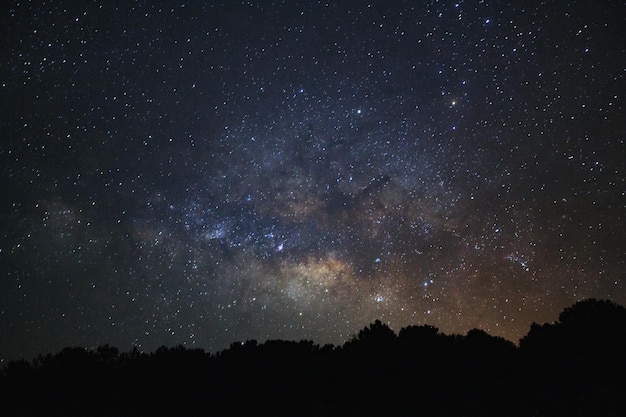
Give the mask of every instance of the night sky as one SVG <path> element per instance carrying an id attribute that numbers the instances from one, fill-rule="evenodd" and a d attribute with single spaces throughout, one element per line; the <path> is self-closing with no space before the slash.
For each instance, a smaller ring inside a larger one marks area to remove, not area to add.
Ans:
<path id="1" fill-rule="evenodd" d="M 65 345 L 92 347 L 107 343 L 128 351 L 133 345 L 148 351 L 178 343 L 215 352 L 241 340 L 291 339 L 340 344 L 377 318 L 397 329 L 412 324 L 432 324 L 445 333 L 464 333 L 475 327 L 516 342 L 536 322 L 555 321 L 562 309 L 585 297 L 606 298 L 626 305 L 626 3 L 619 1 L 304 1 L 113 2 L 99 1 L 7 2 L 1 10 L 0 115 L 0 361 L 61 350 Z"/>

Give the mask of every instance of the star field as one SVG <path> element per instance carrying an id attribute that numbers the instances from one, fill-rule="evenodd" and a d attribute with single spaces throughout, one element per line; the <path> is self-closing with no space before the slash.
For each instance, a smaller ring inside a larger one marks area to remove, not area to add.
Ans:
<path id="1" fill-rule="evenodd" d="M 317 2 L 299 1 L 112 3 L 95 2 L 10 2 L 2 10 L 3 44 L 0 66 L 0 174 L 0 360 L 28 357 L 74 345 L 91 347 L 107 343 L 127 349 L 134 345 L 146 350 L 179 343 L 215 351 L 241 339 L 312 339 L 319 343 L 342 343 L 377 318 L 397 329 L 412 324 L 434 324 L 447 333 L 464 333 L 475 327 L 517 342 L 534 322 L 554 321 L 563 308 L 587 297 L 608 298 L 625 305 L 626 126 L 624 93 L 626 89 L 626 7 L 622 2 L 374 1 Z"/>

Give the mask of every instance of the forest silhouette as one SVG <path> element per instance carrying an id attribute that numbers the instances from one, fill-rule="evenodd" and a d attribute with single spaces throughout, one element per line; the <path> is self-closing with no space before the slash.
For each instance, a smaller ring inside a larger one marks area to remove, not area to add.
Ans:
<path id="1" fill-rule="evenodd" d="M 227 349 L 215 354 L 182 346 L 162 347 L 149 354 L 135 349 L 121 354 L 117 348 L 105 345 L 91 351 L 81 348 L 69 347 L 56 354 L 41 355 L 31 361 L 12 361 L 0 371 L 0 414 L 6 416 L 364 416 L 626 416 L 626 309 L 610 301 L 587 299 L 565 309 L 555 323 L 533 324 L 518 345 L 475 328 L 464 335 L 447 335 L 430 325 L 405 327 L 397 333 L 379 321 L 370 324 L 342 346 L 320 346 L 311 341 L 292 341 L 272 340 L 262 343 L 252 340 L 233 344 Z"/>

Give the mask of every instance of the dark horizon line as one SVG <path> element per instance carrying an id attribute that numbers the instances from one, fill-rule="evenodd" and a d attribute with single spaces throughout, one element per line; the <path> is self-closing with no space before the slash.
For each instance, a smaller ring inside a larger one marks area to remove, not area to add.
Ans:
<path id="1" fill-rule="evenodd" d="M 169 346 L 163 344 L 152 351 L 145 351 L 135 344 L 127 351 L 122 351 L 116 346 L 106 343 L 100 344 L 95 347 L 90 347 L 75 345 L 69 345 L 56 352 L 40 353 L 30 359 L 22 357 L 0 362 L 0 372 L 11 363 L 22 362 L 35 363 L 37 359 L 56 355 L 68 349 L 81 349 L 88 353 L 93 353 L 102 348 L 113 349 L 117 350 L 119 354 L 129 353 L 138 353 L 142 355 L 155 355 L 159 349 L 169 349 L 183 348 L 188 351 L 201 351 L 211 357 L 215 357 L 239 345 L 243 346 L 250 343 L 261 345 L 271 342 L 302 343 L 310 343 L 317 348 L 341 349 L 353 342 L 358 340 L 358 335 L 374 326 L 383 326 L 390 330 L 397 339 L 405 329 L 418 328 L 436 330 L 435 336 L 446 338 L 466 338 L 470 333 L 478 332 L 493 339 L 508 343 L 518 351 L 524 339 L 528 337 L 535 327 L 555 326 L 561 323 L 559 320 L 564 312 L 574 309 L 578 306 L 589 304 L 607 305 L 626 311 L 626 307 L 609 299 L 598 299 L 592 297 L 581 299 L 572 305 L 563 309 L 556 320 L 540 324 L 533 321 L 529 327 L 529 331 L 516 342 L 510 340 L 502 336 L 496 336 L 480 328 L 473 328 L 462 334 L 441 332 L 438 326 L 426 323 L 422 324 L 412 324 L 403 327 L 397 332 L 386 323 L 377 319 L 362 328 L 341 344 L 326 343 L 321 344 L 311 339 L 302 339 L 298 340 L 292 339 L 268 338 L 261 341 L 257 339 L 236 340 L 230 343 L 228 347 L 214 351 L 210 351 L 200 346 L 190 346 L 180 343 Z"/>

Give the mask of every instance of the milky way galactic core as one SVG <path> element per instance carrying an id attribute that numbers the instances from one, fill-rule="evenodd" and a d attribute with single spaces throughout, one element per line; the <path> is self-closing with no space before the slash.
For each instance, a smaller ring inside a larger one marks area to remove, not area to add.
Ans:
<path id="1" fill-rule="evenodd" d="M 626 213 L 625 135 L 626 6 L 623 2 L 383 1 L 122 2 L 9 2 L 2 11 L 3 43 L 0 76 L 2 140 L 0 147 L 0 360 L 28 357 L 74 345 L 93 347 L 106 343 L 128 350 L 134 345 L 146 350 L 179 343 L 215 351 L 246 339 L 311 339 L 319 343 L 342 343 L 377 318 L 397 329 L 412 324 L 432 324 L 447 333 L 464 333 L 475 327 L 516 342 L 534 322 L 555 321 L 560 310 L 585 297 L 608 298 L 625 305 Z"/>

